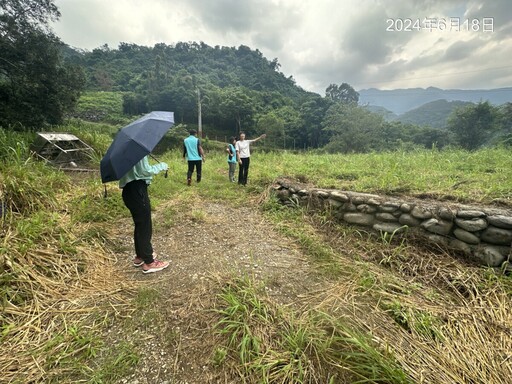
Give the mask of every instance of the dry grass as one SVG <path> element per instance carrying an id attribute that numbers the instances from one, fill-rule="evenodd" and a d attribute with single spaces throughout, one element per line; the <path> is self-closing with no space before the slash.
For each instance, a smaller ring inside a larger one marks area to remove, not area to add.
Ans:
<path id="1" fill-rule="evenodd" d="M 76 225 L 71 229 L 61 222 L 58 236 L 45 236 L 30 247 L 25 247 L 26 237 L 13 226 L 4 223 L 0 257 L 1 285 L 3 301 L 0 316 L 2 350 L 10 353 L 0 353 L 1 382 L 35 382 L 50 381 L 55 377 L 77 373 L 76 359 L 79 355 L 92 356 L 95 352 L 94 330 L 128 307 L 126 295 L 130 285 L 120 279 L 109 256 L 101 245 L 91 240 L 84 242 L 78 237 L 87 231 L 86 226 Z M 73 251 L 66 251 L 66 245 L 73 245 Z"/>
<path id="2" fill-rule="evenodd" d="M 512 301 L 512 281 L 497 271 L 487 270 L 464 262 L 446 253 L 432 251 L 416 244 L 409 244 L 403 239 L 396 239 L 391 243 L 382 243 L 364 234 L 356 235 L 352 232 L 332 226 L 324 235 L 323 239 L 340 251 L 342 269 L 350 272 L 346 278 L 342 278 L 325 291 L 313 294 L 302 303 L 304 310 L 319 310 L 347 320 L 356 328 L 367 332 L 385 349 L 391 351 L 404 370 L 418 383 L 462 383 L 503 384 L 512 382 L 512 313 L 510 309 Z M 354 259 L 359 260 L 354 270 Z"/>
<path id="3" fill-rule="evenodd" d="M 441 295 L 435 300 L 430 300 L 418 294 L 410 295 L 402 295 L 385 291 L 361 291 L 357 281 L 339 283 L 321 295 L 321 300 L 314 309 L 329 312 L 348 319 L 352 325 L 369 333 L 377 340 L 383 349 L 390 349 L 405 371 L 418 383 L 509 383 L 512 379 L 512 363 L 510 359 L 512 348 L 512 318 L 510 312 L 510 296 L 499 290 L 493 290 L 487 293 L 479 292 L 473 301 L 464 300 L 454 303 L 449 299 L 444 301 Z M 399 302 L 404 318 L 408 319 L 406 324 L 397 324 L 396 313 L 391 313 L 382 307 L 382 301 Z M 413 317 L 414 312 L 426 314 L 438 322 L 422 324 L 414 324 L 423 318 Z M 320 300 L 317 296 L 308 300 L 307 307 L 314 303 Z"/>

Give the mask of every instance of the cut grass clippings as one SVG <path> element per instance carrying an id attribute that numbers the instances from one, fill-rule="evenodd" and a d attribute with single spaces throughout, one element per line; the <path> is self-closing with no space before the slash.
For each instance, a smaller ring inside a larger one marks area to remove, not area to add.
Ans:
<path id="1" fill-rule="evenodd" d="M 10 352 L 0 354 L 1 382 L 25 383 L 30 382 L 63 382 L 90 376 L 95 369 L 89 365 L 95 356 L 104 346 L 96 330 L 105 327 L 120 313 L 131 310 L 128 295 L 132 287 L 117 274 L 111 254 L 106 251 L 101 237 L 95 235 L 94 225 L 72 221 L 64 208 L 60 213 L 39 211 L 23 216 L 13 213 L 6 216 L 1 222 L 0 265 L 0 290 L 2 299 L 0 317 L 0 343 L 3 351 Z M 61 207 L 66 206 L 60 198 Z"/>
<path id="2" fill-rule="evenodd" d="M 0 354 L 0 371 L 5 382 L 58 382 L 69 375 L 73 377 L 86 368 L 80 364 L 92 357 L 101 346 L 101 342 L 95 335 L 95 327 L 104 327 L 119 312 L 124 312 L 129 305 L 127 298 L 131 286 L 119 278 L 112 262 L 99 244 L 74 244 L 73 252 L 63 252 L 59 239 L 45 237 L 28 249 L 23 248 L 24 240 L 20 233 L 11 230 L 5 234 L 0 252 L 2 303 L 2 310 L 0 318 L 2 350 L 10 352 Z M 76 234 L 66 233 L 66 242 L 76 241 Z"/>

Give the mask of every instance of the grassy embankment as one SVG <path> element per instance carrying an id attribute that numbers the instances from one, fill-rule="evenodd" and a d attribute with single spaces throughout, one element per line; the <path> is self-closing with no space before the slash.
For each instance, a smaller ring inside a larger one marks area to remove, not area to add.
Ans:
<path id="1" fill-rule="evenodd" d="M 296 305 L 283 307 L 268 298 L 261 282 L 249 276 L 232 276 L 216 293 L 217 320 L 212 325 L 221 336 L 211 348 L 213 366 L 219 370 L 233 370 L 251 382 L 379 382 L 394 383 L 417 382 L 440 383 L 452 382 L 505 383 L 512 380 L 512 363 L 508 352 L 512 349 L 510 302 L 512 293 L 512 282 L 497 271 L 469 266 L 442 254 L 416 248 L 404 239 L 371 236 L 364 231 L 340 226 L 324 215 L 308 215 L 300 209 L 281 208 L 267 193 L 267 185 L 282 174 L 323 187 L 382 193 L 423 195 L 468 202 L 511 202 L 511 174 L 509 150 L 489 149 L 471 153 L 460 151 L 426 151 L 357 155 L 263 153 L 264 142 L 255 147 L 248 188 L 241 189 L 227 183 L 227 167 L 221 145 L 209 152 L 205 169 L 206 180 L 201 189 L 187 190 L 183 182 L 183 166 L 179 151 L 164 151 L 160 157 L 171 165 L 169 179 L 157 178 L 151 190 L 155 207 L 168 199 L 178 199 L 185 208 L 191 193 L 237 205 L 259 196 L 261 210 L 278 231 L 293 239 L 310 259 L 316 274 L 328 281 L 328 289 L 311 295 Z M 0 266 L 2 299 L 0 349 L 11 352 L 0 355 L 0 370 L 6 383 L 35 381 L 60 382 L 79 380 L 90 382 L 115 382 L 137 368 L 138 346 L 121 340 L 113 346 L 104 344 L 101 334 L 111 325 L 143 310 L 140 300 L 158 305 L 158 294 L 139 284 L 124 282 L 115 267 L 113 258 L 116 247 L 107 234 L 117 218 L 128 217 L 115 185 L 109 186 L 109 199 L 103 200 L 99 178 L 75 180 L 28 158 L 27 144 L 32 136 L 1 133 L 1 144 L 5 150 L 0 161 L 0 185 L 4 199 L 14 211 L 3 218 L 1 226 Z M 76 123 L 61 130 L 80 133 L 80 137 L 98 149 L 97 162 L 110 141 L 111 126 Z"/>

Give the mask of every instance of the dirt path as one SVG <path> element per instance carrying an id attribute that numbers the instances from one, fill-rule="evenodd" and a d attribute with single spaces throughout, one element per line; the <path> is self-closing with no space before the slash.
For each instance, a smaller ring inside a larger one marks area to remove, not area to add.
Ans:
<path id="1" fill-rule="evenodd" d="M 221 376 L 211 365 L 212 349 L 215 344 L 215 333 L 211 330 L 212 308 L 219 284 L 237 276 L 249 275 L 264 284 L 269 296 L 278 303 L 289 304 L 306 292 L 319 289 L 321 282 L 316 279 L 307 259 L 291 241 L 275 231 L 270 223 L 266 221 L 255 206 L 235 207 L 223 202 L 195 201 L 188 206 L 159 206 L 153 217 L 154 226 L 153 245 L 160 259 L 172 261 L 169 269 L 159 273 L 144 276 L 139 269 L 130 266 L 133 255 L 131 241 L 133 228 L 130 220 L 124 220 L 118 228 L 117 240 L 127 248 L 119 256 L 119 267 L 128 278 L 150 286 L 160 292 L 163 303 L 158 307 L 154 322 L 126 337 L 137 344 L 143 350 L 138 372 L 122 382 L 135 384 L 150 383 L 199 383 L 240 382 L 240 379 Z"/>

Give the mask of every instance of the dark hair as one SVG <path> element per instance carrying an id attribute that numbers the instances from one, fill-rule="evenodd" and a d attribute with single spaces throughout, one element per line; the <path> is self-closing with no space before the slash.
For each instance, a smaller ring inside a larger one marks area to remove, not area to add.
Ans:
<path id="1" fill-rule="evenodd" d="M 232 137 L 229 138 L 229 143 L 233 143 L 231 142 L 236 141 L 236 138 L 232 136 Z"/>
<path id="2" fill-rule="evenodd" d="M 197 132 L 195 129 L 191 129 L 189 132 L 190 135 L 194 135 L 198 133 Z"/>

